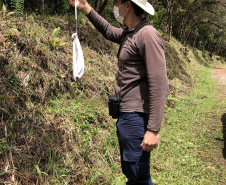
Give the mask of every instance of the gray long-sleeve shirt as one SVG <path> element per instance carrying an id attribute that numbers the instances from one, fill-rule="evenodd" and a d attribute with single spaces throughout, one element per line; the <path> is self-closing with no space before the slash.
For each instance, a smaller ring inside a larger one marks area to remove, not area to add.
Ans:
<path id="1" fill-rule="evenodd" d="M 102 17 L 97 12 L 92 9 L 90 13 L 87 16 L 98 31 L 107 39 L 116 43 L 120 44 L 118 55 L 118 68 L 115 85 L 115 92 L 120 100 L 120 112 L 141 112 L 149 114 L 149 120 L 147 128 L 150 131 L 159 132 L 162 120 L 169 88 L 166 70 L 166 65 L 164 48 L 164 44 L 163 40 L 155 28 L 148 23 L 147 19 L 144 19 L 131 30 L 113 27 Z"/>

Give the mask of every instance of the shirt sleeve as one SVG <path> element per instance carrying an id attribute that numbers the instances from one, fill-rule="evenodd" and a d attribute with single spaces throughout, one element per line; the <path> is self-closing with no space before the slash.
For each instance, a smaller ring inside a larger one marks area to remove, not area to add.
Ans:
<path id="1" fill-rule="evenodd" d="M 101 17 L 93 8 L 87 16 L 90 21 L 99 32 L 107 39 L 118 44 L 120 44 L 121 39 L 123 31 L 123 29 L 121 28 L 117 28 L 113 26 L 112 26 L 102 17 Z"/>
<path id="2" fill-rule="evenodd" d="M 162 38 L 154 27 L 150 26 L 145 26 L 140 35 L 140 53 L 142 58 L 146 65 L 147 78 L 148 82 L 149 90 L 149 120 L 147 128 L 149 131 L 158 132 L 160 131 L 162 121 L 166 103 L 169 87 L 166 69 L 165 51 L 164 43 Z"/>

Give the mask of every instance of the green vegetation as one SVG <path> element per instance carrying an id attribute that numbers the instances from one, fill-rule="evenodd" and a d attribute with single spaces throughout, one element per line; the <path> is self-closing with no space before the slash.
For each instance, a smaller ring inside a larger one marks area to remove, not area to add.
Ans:
<path id="1" fill-rule="evenodd" d="M 221 150 L 223 147 L 223 142 L 220 142 L 223 136 L 221 132 L 222 127 L 221 118 L 224 112 L 225 100 L 219 99 L 214 81 L 210 77 L 210 69 L 197 64 L 194 68 L 190 64 L 191 70 L 196 73 L 192 75 L 196 77 L 192 87 L 178 86 L 176 80 L 172 80 L 175 82 L 175 91 L 176 99 L 168 98 L 174 102 L 174 108 L 168 108 L 165 116 L 165 120 L 163 128 L 161 132 L 161 142 L 158 149 L 152 153 L 152 170 L 154 181 L 157 184 L 215 184 L 224 184 L 226 181 L 225 159 L 222 157 Z"/>
<path id="2" fill-rule="evenodd" d="M 24 0 L 11 0 L 11 6 L 17 14 L 22 15 L 24 10 Z"/>
<path id="3" fill-rule="evenodd" d="M 125 177 L 121 174 L 118 143 L 116 135 L 115 121 L 108 116 L 107 101 L 107 95 L 114 91 L 114 81 L 117 61 L 116 57 L 118 46 L 106 41 L 91 25 L 83 15 L 79 15 L 78 35 L 82 45 L 85 61 L 85 75 L 81 81 L 75 82 L 72 76 L 72 43 L 71 36 L 75 27 L 73 18 L 62 18 L 55 16 L 39 16 L 32 14 L 17 18 L 9 14 L 0 18 L 0 101 L 0 183 L 29 184 L 111 184 L 119 185 L 125 183 Z M 151 167 L 154 183 L 159 184 L 220 184 L 225 182 L 225 170 L 220 162 L 221 143 L 213 138 L 222 138 L 220 117 L 223 113 L 223 103 L 217 98 L 215 88 L 209 72 L 214 65 L 223 63 L 226 59 L 213 55 L 208 51 L 202 52 L 189 46 L 183 45 L 172 37 L 171 42 L 165 41 L 168 74 L 170 81 L 170 91 L 163 126 L 161 132 L 161 142 L 159 148 L 152 154 Z"/>
<path id="4" fill-rule="evenodd" d="M 91 184 L 99 182 L 108 183 L 114 180 L 112 174 L 119 173 L 119 162 L 116 136 L 111 136 L 115 131 L 115 127 L 108 115 L 107 104 L 107 95 L 114 90 L 114 75 L 116 67 L 116 58 L 109 54 L 116 55 L 116 48 L 112 43 L 105 41 L 97 47 L 95 43 L 103 39 L 93 28 L 89 33 L 82 32 L 92 26 L 85 21 L 79 29 L 79 36 L 82 41 L 84 54 L 86 58 L 86 69 L 84 78 L 80 82 L 75 82 L 72 77 L 72 41 L 70 37 L 74 28 L 74 20 L 70 19 L 35 17 L 32 15 L 19 19 L 12 17 L 4 20 L 0 30 L 4 37 L 1 48 L 0 60 L 1 64 L 0 105 L 1 122 L 0 147 L 1 154 L 0 165 L 2 182 L 8 180 L 12 181 L 12 176 L 16 178 L 14 182 L 31 184 L 37 181 L 38 183 L 63 184 L 68 183 L 77 184 Z M 10 171 L 4 170 L 9 167 Z M 21 177 L 26 174 L 26 178 Z"/>

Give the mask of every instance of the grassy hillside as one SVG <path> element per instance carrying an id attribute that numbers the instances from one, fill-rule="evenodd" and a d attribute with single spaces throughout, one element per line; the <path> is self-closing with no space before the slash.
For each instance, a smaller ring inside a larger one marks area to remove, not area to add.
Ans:
<path id="1" fill-rule="evenodd" d="M 106 41 L 90 24 L 85 17 L 80 16 L 80 21 L 78 27 L 80 41 L 82 45 L 85 61 L 85 75 L 81 81 L 75 82 L 72 77 L 72 43 L 71 36 L 75 29 L 74 19 L 54 17 L 42 17 L 31 15 L 20 18 L 16 18 L 12 16 L 1 16 L 0 21 L 0 140 L 0 183 L 29 184 L 119 184 L 124 181 L 120 166 L 119 152 L 114 121 L 108 116 L 107 101 L 107 95 L 114 92 L 114 81 L 117 61 L 116 56 L 118 46 Z M 190 88 L 196 84 L 199 73 L 198 68 L 204 69 L 215 64 L 224 62 L 224 60 L 207 52 L 203 52 L 184 46 L 174 39 L 169 43 L 165 41 L 168 74 L 170 81 L 170 95 L 168 99 L 166 112 L 162 131 L 175 120 L 170 120 L 170 114 L 174 111 L 180 95 L 188 93 Z M 158 167 L 154 168 L 158 171 Z"/>

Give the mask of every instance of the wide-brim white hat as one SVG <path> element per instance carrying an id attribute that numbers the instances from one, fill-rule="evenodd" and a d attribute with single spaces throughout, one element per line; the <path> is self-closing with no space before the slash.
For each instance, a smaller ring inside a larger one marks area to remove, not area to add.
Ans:
<path id="1" fill-rule="evenodd" d="M 148 2 L 146 1 L 148 0 L 130 0 L 133 2 L 149 14 L 152 15 L 156 14 L 155 13 L 155 11 L 152 5 Z"/>

